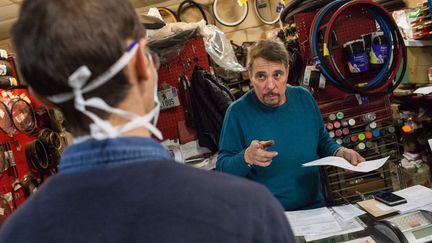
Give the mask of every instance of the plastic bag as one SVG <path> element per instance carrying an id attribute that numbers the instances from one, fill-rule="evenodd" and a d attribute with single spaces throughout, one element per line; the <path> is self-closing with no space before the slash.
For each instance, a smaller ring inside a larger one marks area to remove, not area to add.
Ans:
<path id="1" fill-rule="evenodd" d="M 214 25 L 205 25 L 200 27 L 200 32 L 204 39 L 206 51 L 215 63 L 221 67 L 227 70 L 238 72 L 246 71 L 246 69 L 238 62 L 231 44 L 225 37 L 223 32 Z"/>
<path id="2" fill-rule="evenodd" d="M 176 23 L 170 23 L 158 30 L 150 33 L 152 34 L 148 36 L 149 45 L 160 49 L 165 48 L 170 50 L 163 51 L 166 52 L 172 50 L 177 52 L 182 49 L 179 45 L 181 42 L 184 46 L 188 39 L 192 38 L 196 32 L 204 38 L 205 48 L 207 53 L 215 63 L 226 70 L 238 72 L 246 71 L 246 69 L 238 62 L 231 44 L 225 37 L 224 33 L 214 25 L 206 25 L 204 20 L 193 23 L 178 22 Z M 165 58 L 167 62 L 170 58 Z"/>

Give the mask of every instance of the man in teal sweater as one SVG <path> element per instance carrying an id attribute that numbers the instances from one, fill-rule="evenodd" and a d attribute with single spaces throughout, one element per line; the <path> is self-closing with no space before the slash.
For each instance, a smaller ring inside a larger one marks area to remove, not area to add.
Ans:
<path id="1" fill-rule="evenodd" d="M 337 155 L 344 158 L 355 165 L 365 159 L 353 150 L 341 147 L 331 139 L 325 129 L 319 109 L 314 99 L 306 89 L 299 87 L 287 87 L 288 71 L 288 54 L 283 44 L 275 40 L 264 40 L 257 43 L 249 52 L 249 72 L 254 89 L 250 91 L 231 105 L 227 111 L 220 137 L 219 152 L 216 169 L 250 179 L 266 185 L 287 211 L 321 207 L 325 204 L 320 188 L 319 168 L 315 167 L 302 167 L 302 164 L 321 157 Z"/>

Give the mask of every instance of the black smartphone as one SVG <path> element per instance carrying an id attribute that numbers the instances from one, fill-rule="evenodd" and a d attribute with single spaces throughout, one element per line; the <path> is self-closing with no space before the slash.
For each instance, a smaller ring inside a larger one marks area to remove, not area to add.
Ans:
<path id="1" fill-rule="evenodd" d="M 404 203 L 408 203 L 406 199 L 395 194 L 390 192 L 382 192 L 384 193 L 380 193 L 374 196 L 376 200 L 377 200 L 390 206 L 394 206 L 399 205 Z"/>

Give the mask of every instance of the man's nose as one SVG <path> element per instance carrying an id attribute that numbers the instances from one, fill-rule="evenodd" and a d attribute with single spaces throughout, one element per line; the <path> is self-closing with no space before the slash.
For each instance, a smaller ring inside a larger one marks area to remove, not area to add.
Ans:
<path id="1" fill-rule="evenodd" d="M 274 81 L 273 77 L 269 77 L 266 81 L 266 87 L 267 89 L 272 90 L 275 88 L 275 79 Z"/>

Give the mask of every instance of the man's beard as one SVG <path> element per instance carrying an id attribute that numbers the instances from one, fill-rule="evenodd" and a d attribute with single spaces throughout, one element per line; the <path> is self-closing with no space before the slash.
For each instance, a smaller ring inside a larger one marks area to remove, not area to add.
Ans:
<path id="1" fill-rule="evenodd" d="M 266 105 L 271 106 L 278 106 L 280 104 L 281 100 L 280 95 L 279 93 L 269 92 L 263 95 L 263 100 Z M 272 103 L 265 102 L 268 100 L 266 99 L 267 97 L 271 98 L 269 97 L 273 96 L 272 99 L 274 99 L 274 96 L 277 96 L 277 102 L 270 102 Z"/>

